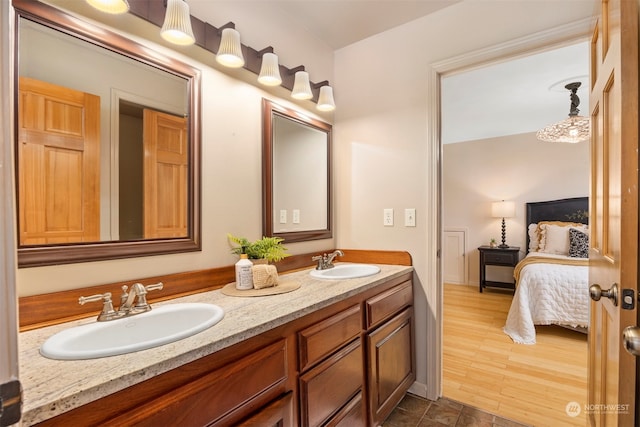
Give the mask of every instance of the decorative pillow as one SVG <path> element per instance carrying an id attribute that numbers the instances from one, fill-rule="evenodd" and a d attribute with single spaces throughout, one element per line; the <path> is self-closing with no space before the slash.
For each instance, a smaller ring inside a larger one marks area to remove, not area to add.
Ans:
<path id="1" fill-rule="evenodd" d="M 569 228 L 569 257 L 585 258 L 589 258 L 589 235 L 584 231 L 580 230 L 576 228 Z"/>
<path id="2" fill-rule="evenodd" d="M 538 251 L 542 252 L 559 254 L 564 255 L 568 255 L 568 239 L 569 241 L 568 231 L 569 227 L 573 227 L 586 230 L 586 225 L 581 223 L 560 221 L 540 221 L 538 224 L 538 230 L 539 238 Z M 549 234 L 554 240 L 549 248 L 547 246 L 547 237 Z M 547 232 L 551 229 L 550 233 Z"/>
<path id="3" fill-rule="evenodd" d="M 533 224 L 529 224 L 528 228 L 529 244 L 529 251 L 531 252 L 538 251 L 539 246 L 540 236 L 538 229 L 538 224 L 536 223 L 531 223 Z"/>
<path id="4" fill-rule="evenodd" d="M 582 231 L 586 231 L 584 225 L 581 227 L 571 227 L 548 224 L 544 224 L 541 228 L 542 229 L 541 238 L 541 242 L 544 241 L 544 247 L 540 251 L 542 252 L 561 255 L 569 255 L 569 230 L 572 228 Z"/>

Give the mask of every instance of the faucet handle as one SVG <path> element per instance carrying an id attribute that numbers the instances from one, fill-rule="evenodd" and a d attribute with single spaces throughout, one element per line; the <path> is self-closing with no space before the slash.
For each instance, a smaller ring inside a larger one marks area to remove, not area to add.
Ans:
<path id="1" fill-rule="evenodd" d="M 158 283 L 145 286 L 146 291 L 158 290 L 162 290 L 164 285 L 163 284 L 162 282 L 158 282 Z"/>
<path id="2" fill-rule="evenodd" d="M 117 314 L 113 307 L 112 298 L 112 294 L 109 292 L 102 294 L 98 294 L 85 297 L 81 296 L 78 301 L 81 306 L 88 302 L 103 301 L 103 307 L 101 312 L 99 315 L 97 320 L 100 321 L 108 320 L 113 317 Z"/>

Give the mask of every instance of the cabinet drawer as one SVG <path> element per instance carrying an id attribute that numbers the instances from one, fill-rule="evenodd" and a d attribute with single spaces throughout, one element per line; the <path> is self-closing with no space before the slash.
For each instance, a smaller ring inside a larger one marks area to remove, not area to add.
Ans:
<path id="1" fill-rule="evenodd" d="M 304 371 L 359 335 L 361 328 L 361 314 L 360 305 L 356 305 L 303 330 L 298 333 L 299 345 L 299 349 L 300 371 Z"/>
<path id="2" fill-rule="evenodd" d="M 318 426 L 323 424 L 331 417 L 340 411 L 356 394 L 362 390 L 363 380 L 363 372 L 362 368 L 363 358 L 361 341 L 359 338 L 319 365 L 300 376 L 300 398 L 301 422 L 302 426 Z"/>
<path id="3" fill-rule="evenodd" d="M 485 252 L 484 257 L 486 263 L 499 263 L 506 264 L 510 265 L 514 263 L 514 255 L 511 253 L 501 253 Z"/>
<path id="4" fill-rule="evenodd" d="M 403 308 L 412 304 L 413 296 L 411 279 L 399 285 L 369 299 L 365 302 L 366 308 L 366 328 L 368 329 L 398 312 Z"/>
<path id="5" fill-rule="evenodd" d="M 146 426 L 172 425 L 191 426 L 216 425 L 229 425 L 228 419 L 236 416 L 236 411 L 243 406 L 247 408 L 262 406 L 274 397 L 284 393 L 287 374 L 287 358 L 286 341 L 282 340 L 261 349 L 247 356 L 213 371 L 196 380 L 158 398 L 141 405 L 104 425 L 123 426 L 127 425 Z"/>

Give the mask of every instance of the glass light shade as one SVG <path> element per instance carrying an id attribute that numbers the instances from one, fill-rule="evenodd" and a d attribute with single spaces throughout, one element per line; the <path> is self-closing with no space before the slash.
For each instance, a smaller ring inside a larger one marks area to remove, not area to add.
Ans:
<path id="1" fill-rule="evenodd" d="M 511 201 L 502 201 L 498 202 L 492 202 L 492 217 L 501 218 L 507 218 L 515 216 L 515 203 Z"/>
<path id="2" fill-rule="evenodd" d="M 123 14 L 129 12 L 129 5 L 127 0 L 86 0 L 89 5 L 102 12 L 113 14 Z"/>
<path id="3" fill-rule="evenodd" d="M 570 116 L 568 118 L 539 130 L 536 134 L 537 139 L 547 142 L 555 142 L 576 143 L 590 139 L 590 118 L 583 116 Z"/>
<path id="4" fill-rule="evenodd" d="M 309 74 L 305 71 L 299 71 L 295 73 L 294 85 L 291 94 L 292 98 L 302 100 L 310 99 L 314 97 L 313 96 L 309 80 Z"/>
<path id="5" fill-rule="evenodd" d="M 161 31 L 161 36 L 168 42 L 179 45 L 190 45 L 195 43 L 195 37 L 192 30 L 188 3 L 182 0 L 168 0 L 165 18 Z"/>
<path id="6" fill-rule="evenodd" d="M 245 62 L 242 52 L 241 42 L 240 41 L 240 33 L 236 30 L 232 28 L 226 28 L 222 30 L 220 46 L 216 55 L 216 61 L 220 64 L 232 68 L 239 68 L 244 66 Z"/>
<path id="7" fill-rule="evenodd" d="M 258 82 L 264 85 L 269 86 L 277 86 L 282 83 L 282 79 L 280 73 L 278 61 L 278 57 L 273 53 L 268 52 L 263 54 L 262 59 L 261 69 L 258 78 Z"/>
<path id="8" fill-rule="evenodd" d="M 335 104 L 333 96 L 333 91 L 331 86 L 326 85 L 320 87 L 319 95 L 317 105 L 317 109 L 321 111 L 331 111 L 335 110 Z"/>

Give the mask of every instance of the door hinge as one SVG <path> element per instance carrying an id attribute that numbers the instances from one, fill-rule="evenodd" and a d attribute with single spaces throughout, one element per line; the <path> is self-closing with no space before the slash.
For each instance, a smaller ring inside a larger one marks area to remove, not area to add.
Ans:
<path id="1" fill-rule="evenodd" d="M 21 418 L 22 400 L 22 389 L 19 381 L 15 380 L 0 385 L 0 427 L 10 426 L 18 422 Z"/>

